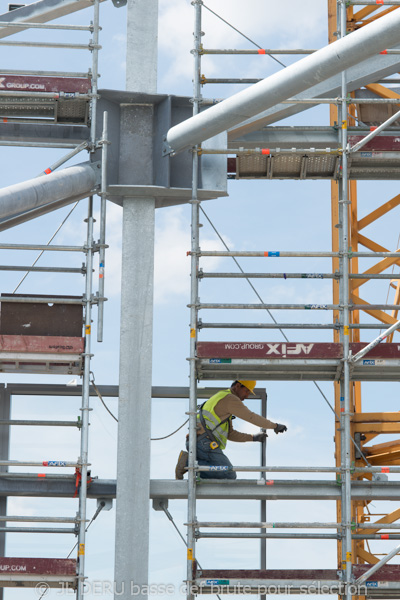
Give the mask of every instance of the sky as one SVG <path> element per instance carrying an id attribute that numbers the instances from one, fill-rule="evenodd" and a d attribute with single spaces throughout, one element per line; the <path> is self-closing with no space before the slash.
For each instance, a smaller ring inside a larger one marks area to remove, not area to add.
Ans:
<path id="1" fill-rule="evenodd" d="M 230 248 L 240 250 L 330 250 L 330 183 L 321 181 L 228 181 L 229 197 L 203 203 L 204 210 Z M 153 374 L 153 385 L 188 386 L 190 271 L 190 206 L 180 206 L 156 211 Z M 272 465 L 330 466 L 334 464 L 334 424 L 331 411 L 312 382 L 277 382 L 267 382 L 269 419 L 287 424 L 287 434 L 268 437 L 267 462 Z M 207 0 L 206 5 L 264 48 L 318 48 L 327 44 L 327 6 L 323 0 L 282 0 L 278 2 Z M 192 96 L 192 56 L 193 8 L 189 0 L 160 0 L 158 92 Z M 107 212 L 106 302 L 103 344 L 94 343 L 92 367 L 98 385 L 118 385 L 121 258 L 121 208 L 109 202 Z M 175 585 L 175 598 L 185 597 L 177 591 L 185 577 L 186 549 L 163 513 L 151 511 L 150 583 Z M 100 88 L 125 89 L 126 11 L 108 0 L 101 5 Z M 79 452 L 78 432 L 38 428 L 33 431 L 12 427 L 10 458 L 17 460 L 76 459 Z M 267 541 L 267 568 L 336 568 L 336 541 Z M 99 401 L 92 400 L 89 458 L 93 475 L 103 479 L 115 479 L 117 426 Z M 87 532 L 87 573 L 89 582 L 113 581 L 115 511 L 102 512 Z M 34 178 L 64 154 L 65 150 L 0 147 L 1 187 Z M 1 47 L 3 69 L 86 70 L 91 59 L 78 51 L 28 50 Z M 204 568 L 258 568 L 258 541 L 201 540 L 198 545 L 198 559 Z M 265 302 L 331 303 L 331 283 L 327 280 L 291 280 L 267 279 L 254 282 Z M 208 77 L 266 77 L 283 67 L 268 56 L 242 57 L 205 57 L 201 70 Z M 7 556 L 66 557 L 76 541 L 68 535 L 8 534 Z M 79 412 L 79 399 L 23 397 L 13 400 L 13 418 L 74 418 Z M 297 503 L 271 501 L 267 503 L 267 521 L 334 521 L 337 515 L 333 501 Z M 46 243 L 72 208 L 68 207 L 0 234 L 2 242 Z M 254 501 L 202 502 L 197 503 L 199 520 L 259 520 L 259 503 Z M 253 292 L 243 280 L 205 280 L 200 283 L 201 302 L 257 302 Z M 168 435 L 186 420 L 187 403 L 177 399 L 159 399 L 152 402 L 152 438 Z M 152 443 L 151 478 L 173 479 L 176 460 L 185 440 L 185 428 L 171 438 Z M 19 289 L 19 293 L 82 294 L 82 276 L 31 274 Z M 75 515 L 76 503 L 73 499 L 53 500 L 10 498 L 8 512 L 17 515 Z M 253 48 L 250 43 L 205 9 L 203 25 L 205 48 Z M 327 259 L 284 259 L 268 263 L 256 258 L 240 261 L 245 270 L 328 272 L 332 269 Z M 363 384 L 363 410 L 398 410 L 398 384 Z M 367 182 L 359 184 L 359 213 L 361 217 L 398 193 L 397 182 Z M 199 339 L 217 341 L 282 341 L 279 330 L 206 330 L 202 331 Z M 87 206 L 83 200 L 74 210 L 55 239 L 56 244 L 81 244 L 85 238 Z M 380 222 L 370 226 L 366 233 L 391 250 L 398 248 L 398 213 L 396 209 Z M 252 465 L 259 461 L 259 445 L 230 443 L 226 451 L 233 464 Z M 308 110 L 278 125 L 326 126 L 330 120 L 326 106 Z M 202 320 L 271 321 L 265 313 L 207 311 Z M 1 375 L 0 383 L 24 382 L 69 383 L 71 376 Z M 273 313 L 278 321 L 330 323 L 330 314 Z M 221 250 L 221 245 L 206 218 L 201 217 L 201 249 Z M 286 331 L 291 341 L 331 341 L 330 331 Z M 32 264 L 36 252 L 14 253 L 3 251 L 2 264 Z M 232 260 L 214 258 L 202 261 L 203 270 L 235 272 Z M 181 531 L 185 534 L 186 503 L 171 500 L 169 509 Z M 241 86 L 209 86 L 202 91 L 206 98 L 221 98 L 241 90 Z M 17 35 L 15 39 L 71 40 L 71 35 L 38 32 Z M 367 296 L 384 302 L 388 292 L 387 282 L 365 285 Z M 80 265 L 81 257 L 44 256 L 38 264 Z M 20 273 L 4 273 L 1 278 L 1 293 L 12 292 L 22 277 Z M 92 19 L 89 9 L 63 19 L 65 23 L 86 24 Z M 38 597 L 34 590 L 5 590 L 5 599 Z M 334 398 L 332 384 L 322 382 L 320 386 L 331 403 Z M 87 598 L 111 599 L 110 593 L 99 593 L 92 587 Z M 376 502 L 371 509 L 379 514 L 394 508 Z M 118 414 L 117 398 L 106 400 L 111 412 Z M 240 431 L 255 432 L 248 423 L 235 421 Z M 98 235 L 99 200 L 95 206 L 95 239 Z M 201 382 L 201 387 L 220 385 L 224 388 L 231 382 Z M 377 541 L 370 546 L 377 552 L 390 550 Z M 88 518 L 96 511 L 95 501 L 88 501 Z M 82 153 L 68 164 L 86 161 L 88 157 Z M 300 57 L 277 57 L 287 65 Z M 375 333 L 363 332 L 363 341 L 370 341 Z M 58 598 L 60 594 L 52 590 L 45 598 Z M 0 0 L 0 10 L 6 11 L 8 2 Z M 248 401 L 249 408 L 258 410 L 257 402 Z M 308 474 L 297 474 L 296 479 L 309 479 Z M 288 479 L 283 473 L 275 478 Z"/>

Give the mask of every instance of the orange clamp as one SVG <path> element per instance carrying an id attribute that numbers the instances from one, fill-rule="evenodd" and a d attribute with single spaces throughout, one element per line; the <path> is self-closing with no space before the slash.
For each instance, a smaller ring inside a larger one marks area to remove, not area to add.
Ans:
<path id="1" fill-rule="evenodd" d="M 44 173 L 48 175 L 49 174 L 52 172 L 51 168 L 46 168 L 48 169 L 45 169 Z"/>
<path id="2" fill-rule="evenodd" d="M 380 54 L 385 55 L 387 55 L 387 50 L 384 50 L 380 52 Z"/>
<path id="3" fill-rule="evenodd" d="M 387 533 L 388 534 L 383 534 L 381 535 L 381 539 L 389 539 L 389 534 Z"/>
<path id="4" fill-rule="evenodd" d="M 274 480 L 266 480 L 265 484 L 268 485 L 274 485 Z"/>
<path id="5" fill-rule="evenodd" d="M 37 476 L 43 478 L 47 477 L 46 476 L 46 474 L 44 473 L 38 473 Z"/>
<path id="6" fill-rule="evenodd" d="M 377 126 L 371 126 L 370 129 L 371 132 L 376 130 L 377 128 Z"/>
<path id="7" fill-rule="evenodd" d="M 381 469 L 381 473 L 388 473 L 390 472 L 390 468 L 388 467 L 382 467 Z"/>
<path id="8" fill-rule="evenodd" d="M 261 154 L 264 155 L 270 155 L 270 149 L 264 148 L 262 149 L 261 150 Z"/>
<path id="9" fill-rule="evenodd" d="M 378 4 L 382 5 L 384 4 L 384 0 L 376 0 L 376 4 L 380 5 Z"/>
<path id="10" fill-rule="evenodd" d="M 267 54 L 266 53 L 266 50 L 264 49 L 259 49 L 258 52 L 258 54 L 263 55 Z"/>

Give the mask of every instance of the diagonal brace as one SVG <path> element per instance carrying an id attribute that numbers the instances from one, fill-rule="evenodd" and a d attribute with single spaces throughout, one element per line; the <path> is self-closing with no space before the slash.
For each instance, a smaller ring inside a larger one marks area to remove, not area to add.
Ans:
<path id="1" fill-rule="evenodd" d="M 388 119 L 370 133 L 365 137 L 349 149 L 350 154 L 359 150 L 383 130 L 390 125 L 400 117 L 400 111 L 398 111 Z"/>
<path id="2" fill-rule="evenodd" d="M 384 332 L 380 335 L 363 349 L 354 356 L 350 358 L 349 362 L 354 363 L 361 359 L 361 358 L 380 343 L 390 334 L 400 327 L 400 321 L 397 321 Z"/>
<path id="3" fill-rule="evenodd" d="M 384 565 L 400 551 L 400 545 L 396 547 L 377 563 L 374 565 L 360 577 L 356 580 L 355 585 L 360 585 L 364 582 L 373 574 L 378 570 Z"/>

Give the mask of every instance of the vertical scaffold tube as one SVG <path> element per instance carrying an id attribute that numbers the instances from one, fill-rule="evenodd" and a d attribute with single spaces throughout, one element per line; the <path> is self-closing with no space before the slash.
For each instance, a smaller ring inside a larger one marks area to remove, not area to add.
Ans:
<path id="1" fill-rule="evenodd" d="M 344 366 L 342 388 L 342 398 L 344 398 L 344 410 L 341 414 L 341 435 L 343 439 L 341 460 L 342 472 L 342 522 L 344 526 L 344 542 L 342 567 L 345 567 L 345 581 L 350 586 L 352 575 L 352 548 L 351 525 L 351 446 L 350 423 L 350 407 L 349 336 L 349 263 L 348 256 L 349 242 L 348 237 L 349 233 L 348 206 L 348 176 L 347 172 L 348 164 L 347 147 L 348 143 L 347 126 L 347 90 L 346 71 L 342 71 L 342 101 L 341 105 L 342 131 L 342 172 L 340 206 L 340 210 L 342 214 L 342 249 L 343 253 L 342 270 L 343 304 L 343 354 Z M 347 10 L 346 3 L 340 0 L 340 30 L 342 38 L 346 36 L 347 22 Z M 347 591 L 346 596 L 347 600 L 351 600 L 351 593 Z"/>
<path id="2" fill-rule="evenodd" d="M 99 41 L 99 8 L 100 0 L 94 0 L 93 34 L 92 66 L 92 90 L 93 96 L 91 102 L 91 139 L 92 151 L 95 151 L 96 135 L 96 125 L 97 103 L 98 79 L 98 61 L 99 47 L 98 49 Z"/>
<path id="3" fill-rule="evenodd" d="M 91 346 L 91 323 L 92 289 L 93 251 L 93 197 L 91 196 L 88 203 L 87 232 L 87 254 L 86 263 L 85 300 L 85 339 L 84 368 L 82 388 L 82 423 L 80 456 L 81 470 L 80 474 L 81 478 L 79 494 L 79 522 L 78 545 L 78 581 L 77 600 L 83 600 L 85 594 L 84 587 L 85 581 L 84 577 L 85 569 L 85 542 L 87 486 L 88 443 L 89 421 L 89 413 L 90 409 L 89 402 L 90 370 Z"/>
<path id="4" fill-rule="evenodd" d="M 197 387 L 196 374 L 197 315 L 197 310 L 195 306 L 198 302 L 198 274 L 199 260 L 198 253 L 200 248 L 199 241 L 199 211 L 198 188 L 198 154 L 196 146 L 193 153 L 192 168 L 191 233 L 191 298 L 190 321 L 190 382 L 189 415 L 188 500 L 187 562 L 187 600 L 194 600 L 195 596 L 192 589 L 193 569 L 196 560 L 195 543 L 196 495 L 196 475 L 193 469 L 196 462 Z M 194 47 L 193 51 L 194 59 L 194 75 L 193 114 L 198 114 L 201 98 L 200 91 L 201 59 L 200 55 L 201 37 L 201 10 L 202 0 L 194 0 Z"/>
<path id="5" fill-rule="evenodd" d="M 98 342 L 103 342 L 104 297 L 105 291 L 105 249 L 106 227 L 106 205 L 107 199 L 106 195 L 107 183 L 107 162 L 108 140 L 108 113 L 106 110 L 103 115 L 102 151 L 101 191 L 100 222 L 100 230 L 99 243 L 100 247 L 99 252 L 99 293 L 97 339 Z"/>

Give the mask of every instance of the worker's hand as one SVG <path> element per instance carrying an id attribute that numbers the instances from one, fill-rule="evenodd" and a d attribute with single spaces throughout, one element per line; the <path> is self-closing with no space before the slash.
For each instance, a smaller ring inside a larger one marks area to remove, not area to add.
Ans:
<path id="1" fill-rule="evenodd" d="M 277 424 L 275 428 L 274 427 L 274 431 L 276 434 L 285 432 L 287 431 L 287 427 L 285 425 L 281 424 Z"/>
<path id="2" fill-rule="evenodd" d="M 266 439 L 268 437 L 266 432 L 259 432 L 261 433 L 253 434 L 253 441 L 256 442 L 264 442 Z"/>

